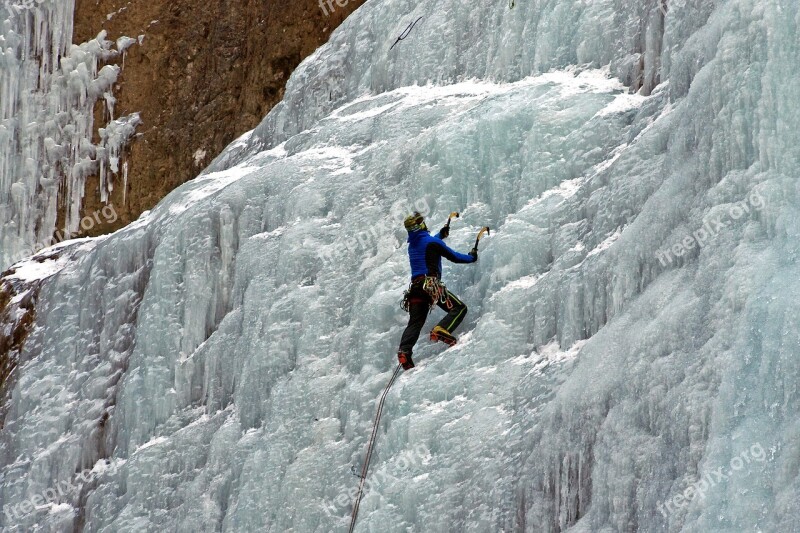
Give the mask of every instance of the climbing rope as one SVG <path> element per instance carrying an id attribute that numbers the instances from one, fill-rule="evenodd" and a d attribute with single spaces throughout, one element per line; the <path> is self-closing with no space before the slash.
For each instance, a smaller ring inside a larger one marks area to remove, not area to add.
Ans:
<path id="1" fill-rule="evenodd" d="M 400 373 L 402 367 L 398 364 L 380 399 L 371 436 L 369 442 L 365 459 L 362 469 L 358 493 L 354 503 L 349 531 L 349 533 L 353 533 L 363 493 L 363 489 L 369 466 L 380 421 L 385 400 L 391 387 Z"/>
<path id="2" fill-rule="evenodd" d="M 390 52 L 396 44 L 408 37 L 408 36 L 415 26 L 423 17 L 420 17 L 413 22 L 408 25 L 408 26 L 401 34 L 390 48 Z"/>

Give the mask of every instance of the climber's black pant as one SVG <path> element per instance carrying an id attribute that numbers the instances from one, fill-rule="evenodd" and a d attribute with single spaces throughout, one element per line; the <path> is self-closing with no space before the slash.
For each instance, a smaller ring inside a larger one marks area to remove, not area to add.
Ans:
<path id="1" fill-rule="evenodd" d="M 412 285 L 409 308 L 409 321 L 401 339 L 399 350 L 410 355 L 424 325 L 430 308 L 429 304 L 430 298 L 419 285 Z M 463 320 L 467 312 L 467 306 L 448 290 L 445 301 L 436 304 L 448 314 L 437 324 L 452 334 Z"/>

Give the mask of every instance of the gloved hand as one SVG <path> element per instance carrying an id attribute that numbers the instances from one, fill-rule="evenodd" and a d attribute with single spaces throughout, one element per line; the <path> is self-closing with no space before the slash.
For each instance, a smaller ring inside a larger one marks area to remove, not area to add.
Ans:
<path id="1" fill-rule="evenodd" d="M 468 254 L 469 255 L 476 261 L 478 260 L 478 252 L 477 248 L 473 248 Z"/>
<path id="2" fill-rule="evenodd" d="M 441 229 L 439 233 L 439 237 L 442 239 L 446 239 L 449 235 L 450 228 L 446 225 Z"/>

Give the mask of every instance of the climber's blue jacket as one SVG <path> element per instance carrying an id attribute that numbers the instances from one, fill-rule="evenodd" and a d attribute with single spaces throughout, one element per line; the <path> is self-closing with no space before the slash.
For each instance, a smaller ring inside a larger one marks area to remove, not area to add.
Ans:
<path id="1" fill-rule="evenodd" d="M 409 245 L 408 250 L 412 272 L 411 275 L 412 279 L 418 276 L 428 275 L 441 278 L 442 269 L 441 260 L 442 256 L 455 263 L 471 263 L 476 260 L 472 256 L 459 253 L 451 249 L 444 243 L 439 234 L 432 236 L 426 228 L 409 233 L 407 241 Z"/>

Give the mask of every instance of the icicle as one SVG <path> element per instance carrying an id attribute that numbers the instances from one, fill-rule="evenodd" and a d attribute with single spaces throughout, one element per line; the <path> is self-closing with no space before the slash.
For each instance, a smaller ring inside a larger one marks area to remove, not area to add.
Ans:
<path id="1" fill-rule="evenodd" d="M 128 172 L 128 162 L 124 160 L 123 165 L 123 205 L 127 205 L 127 194 Z"/>
<path id="2" fill-rule="evenodd" d="M 117 51 L 122 55 L 122 68 L 124 71 L 125 59 L 127 52 L 128 48 L 137 43 L 137 40 L 133 38 L 125 36 L 121 36 L 123 37 L 118 38 L 116 42 Z"/>
<path id="3" fill-rule="evenodd" d="M 111 93 L 121 70 L 119 66 L 103 64 L 117 57 L 135 43 L 137 39 L 122 37 L 112 44 L 104 30 L 94 39 L 79 45 L 72 44 L 74 0 L 38 0 L 34 5 L 19 6 L 11 12 L 12 17 L 0 23 L 0 114 L 0 220 L 4 228 L 16 228 L 13 232 L 4 231 L 0 245 L 0 270 L 8 264 L 8 259 L 52 234 L 56 217 L 58 190 L 63 185 L 67 204 L 66 232 L 77 231 L 86 177 L 100 171 L 101 197 L 106 198 L 113 185 L 108 179 L 107 170 L 118 173 L 117 161 L 125 143 L 130 139 L 139 120 L 137 115 L 114 121 L 116 100 Z M 91 142 L 94 132 L 94 104 L 101 99 L 105 101 L 111 122 L 98 150 Z M 25 209 L 7 209 L 15 183 L 15 194 L 24 193 Z M 0 8 L 0 19 L 8 9 Z"/>

